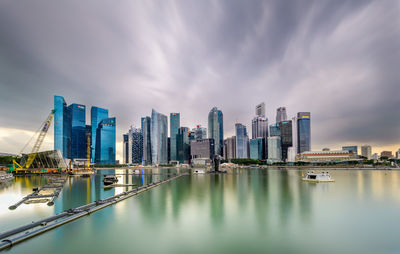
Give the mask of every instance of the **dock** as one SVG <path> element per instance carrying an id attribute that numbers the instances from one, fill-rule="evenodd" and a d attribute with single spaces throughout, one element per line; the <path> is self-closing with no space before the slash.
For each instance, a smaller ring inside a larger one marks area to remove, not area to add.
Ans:
<path id="1" fill-rule="evenodd" d="M 63 225 L 95 212 L 129 198 L 144 192 L 148 190 L 178 178 L 185 175 L 189 175 L 189 173 L 184 173 L 182 174 L 176 175 L 167 179 L 145 185 L 119 194 L 111 197 L 100 200 L 78 207 L 66 210 L 56 215 L 12 229 L 2 233 L 0 233 L 0 251 L 13 246 L 14 245 Z"/>

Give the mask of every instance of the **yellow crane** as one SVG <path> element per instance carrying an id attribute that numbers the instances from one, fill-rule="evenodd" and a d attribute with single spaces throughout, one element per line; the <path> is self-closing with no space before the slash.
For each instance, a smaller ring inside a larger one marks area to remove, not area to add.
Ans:
<path id="1" fill-rule="evenodd" d="M 32 164 L 35 159 L 40 148 L 51 124 L 52 120 L 54 116 L 55 110 L 52 110 L 48 117 L 47 118 L 42 124 L 40 129 L 39 130 L 39 134 L 37 139 L 36 140 L 31 152 L 28 157 L 26 161 L 22 166 L 19 164 L 14 160 L 13 163 L 13 167 L 16 171 L 28 169 Z"/>
<path id="2" fill-rule="evenodd" d="M 91 142 L 90 135 L 88 135 L 87 142 L 87 166 L 88 170 L 90 168 L 91 152 Z"/>

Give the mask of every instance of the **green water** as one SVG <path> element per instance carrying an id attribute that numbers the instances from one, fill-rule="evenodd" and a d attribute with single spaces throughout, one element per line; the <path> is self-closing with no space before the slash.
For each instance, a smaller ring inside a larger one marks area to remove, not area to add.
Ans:
<path id="1" fill-rule="evenodd" d="M 400 171 L 330 171 L 335 183 L 309 183 L 301 181 L 301 170 L 273 170 L 243 169 L 230 171 L 227 175 L 197 175 L 185 176 L 73 222 L 12 247 L 8 253 L 191 253 L 400 253 Z M 0 187 L 0 231 L 60 212 L 66 209 L 125 191 L 127 186 L 104 191 L 101 181 L 101 175 L 89 179 L 81 178 L 73 178 L 68 181 L 54 207 L 49 207 L 45 204 L 24 205 L 11 212 L 7 207 L 30 192 L 32 188 L 44 183 L 45 179 L 34 177 L 17 178 L 13 184 Z M 163 170 L 147 170 L 145 175 L 129 175 L 120 177 L 120 183 L 134 183 L 140 185 L 168 177 Z M 169 173 L 176 173 L 172 168 Z M 117 173 L 125 173 L 117 169 Z"/>

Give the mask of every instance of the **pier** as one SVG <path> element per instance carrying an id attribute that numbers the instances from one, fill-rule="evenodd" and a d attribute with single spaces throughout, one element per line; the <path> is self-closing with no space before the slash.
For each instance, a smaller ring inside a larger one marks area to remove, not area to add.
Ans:
<path id="1" fill-rule="evenodd" d="M 33 237 L 63 225 L 112 205 L 131 197 L 139 194 L 162 184 L 176 179 L 185 175 L 189 175 L 189 173 L 184 173 L 182 174 L 176 175 L 167 179 L 152 183 L 122 193 L 111 197 L 100 200 L 78 207 L 66 210 L 63 212 L 47 218 L 1 233 L 0 234 L 0 250 L 6 249 Z"/>

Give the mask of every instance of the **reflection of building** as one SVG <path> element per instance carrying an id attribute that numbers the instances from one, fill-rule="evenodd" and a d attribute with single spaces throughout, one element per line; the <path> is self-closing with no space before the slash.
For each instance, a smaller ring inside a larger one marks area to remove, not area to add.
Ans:
<path id="1" fill-rule="evenodd" d="M 214 140 L 212 139 L 202 139 L 200 140 L 192 140 L 190 144 L 190 148 L 191 158 L 193 159 L 198 158 L 202 158 L 213 159 L 215 150 L 214 147 Z"/>
<path id="2" fill-rule="evenodd" d="M 342 149 L 344 151 L 349 151 L 349 152 L 354 154 L 357 155 L 358 153 L 358 147 L 356 146 L 343 146 Z"/>
<path id="3" fill-rule="evenodd" d="M 168 120 L 166 116 L 152 109 L 151 125 L 151 145 L 152 163 L 153 165 L 164 164 L 168 163 L 167 152 L 168 146 L 167 142 L 168 134 Z"/>
<path id="4" fill-rule="evenodd" d="M 152 159 L 151 140 L 151 118 L 148 116 L 141 118 L 141 128 L 143 140 L 143 149 L 142 147 L 143 153 L 142 160 L 142 164 L 147 165 L 152 164 Z"/>
<path id="5" fill-rule="evenodd" d="M 47 168 L 55 168 L 53 169 L 63 168 L 63 169 L 67 168 L 66 162 L 65 162 L 61 153 L 61 151 L 57 150 L 52 150 L 50 151 L 38 152 L 33 162 L 30 167 L 30 168 L 34 169 L 43 168 L 49 169 Z M 21 165 L 25 164 L 29 154 L 23 154 L 21 160 Z"/>
<path id="6" fill-rule="evenodd" d="M 247 133 L 246 126 L 242 125 L 244 124 L 237 123 L 235 124 L 236 140 L 236 158 L 248 158 L 248 145 L 249 139 Z"/>
<path id="7" fill-rule="evenodd" d="M 281 153 L 282 155 L 281 148 L 281 138 L 278 136 L 274 136 L 272 137 L 268 137 L 268 161 L 273 162 L 280 162 L 281 160 Z"/>
<path id="8" fill-rule="evenodd" d="M 299 112 L 297 115 L 297 128 L 293 128 L 294 132 L 297 132 L 297 153 L 300 153 L 311 150 L 311 133 L 310 116 L 310 112 Z"/>
<path id="9" fill-rule="evenodd" d="M 215 154 L 222 155 L 224 154 L 222 153 L 223 147 L 223 115 L 221 110 L 220 109 L 219 111 L 217 107 L 213 107 L 209 113 L 208 118 L 208 138 L 210 138 L 214 139 L 215 147 Z"/>
<path id="10" fill-rule="evenodd" d="M 361 155 L 367 159 L 370 160 L 371 158 L 372 149 L 371 146 L 367 145 L 363 145 L 365 146 L 361 146 Z"/>
<path id="11" fill-rule="evenodd" d="M 177 140 L 178 130 L 180 127 L 180 113 L 170 113 L 170 160 L 175 161 L 177 160 Z"/>
<path id="12" fill-rule="evenodd" d="M 309 151 L 299 154 L 298 153 L 297 160 L 301 161 L 310 162 L 317 162 L 336 161 L 345 161 L 353 159 L 356 159 L 356 155 L 348 151 L 342 150 L 336 150 L 334 151 Z"/>
<path id="13" fill-rule="evenodd" d="M 257 160 L 261 160 L 265 158 L 265 138 L 260 137 L 260 138 L 251 139 L 250 142 L 250 158 L 253 159 Z"/>
<path id="14" fill-rule="evenodd" d="M 236 158 L 236 136 L 231 136 L 233 137 L 227 138 L 224 142 L 224 157 L 227 161 L 228 160 Z"/>
<path id="15" fill-rule="evenodd" d="M 279 122 L 285 121 L 287 120 L 286 107 L 280 107 L 277 109 L 276 122 L 277 123 L 281 123 Z"/>

